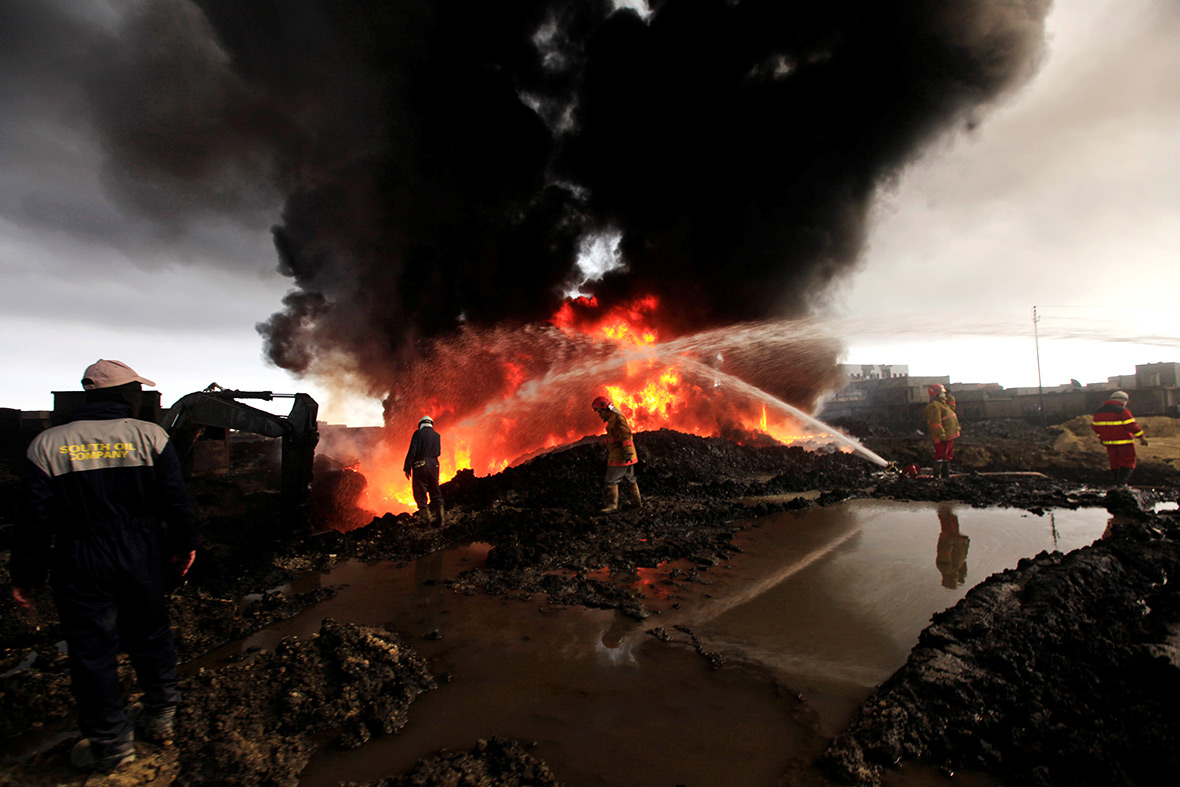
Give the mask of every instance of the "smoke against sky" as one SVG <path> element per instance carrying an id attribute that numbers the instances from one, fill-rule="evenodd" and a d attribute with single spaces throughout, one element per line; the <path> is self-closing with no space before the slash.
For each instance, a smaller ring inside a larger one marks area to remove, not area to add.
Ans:
<path id="1" fill-rule="evenodd" d="M 626 269 L 593 286 L 605 301 L 654 291 L 678 304 L 672 315 L 691 327 L 803 312 L 831 281 L 846 285 L 828 305 L 896 328 L 969 323 L 964 312 L 982 310 L 981 320 L 1018 326 L 1033 305 L 1127 302 L 1127 284 L 1174 252 L 1177 166 L 1173 96 L 1175 5 L 1164 0 L 1082 1 L 1054 7 L 1047 56 L 1040 57 L 1042 3 L 862 3 L 839 19 L 816 3 L 659 3 L 650 17 L 615 13 L 610 3 L 421 4 L 184 2 L 159 0 L 89 3 L 5 2 L 0 30 L 0 142 L 6 154 L 0 187 L 5 319 L 8 335 L 70 337 L 47 356 L 18 356 L 31 390 L 70 387 L 80 367 L 125 348 L 157 363 L 200 368 L 201 386 L 224 373 L 258 374 L 260 345 L 249 329 L 272 312 L 270 354 L 290 368 L 352 372 L 360 389 L 381 393 L 391 373 L 455 326 L 544 319 L 577 281 L 574 261 L 586 232 L 617 232 Z M 905 363 L 896 334 L 878 342 L 852 339 L 852 361 Z M 920 307 L 941 309 L 946 320 L 905 318 Z M 1117 248 L 1124 276 L 1101 270 Z M 1161 288 L 1137 286 L 1141 310 Z M 959 363 L 953 347 L 933 363 Z M 1011 381 L 981 372 L 966 379 Z"/>
<path id="2" fill-rule="evenodd" d="M 953 380 L 1036 386 L 1038 370 L 1032 311 L 1037 306 L 1041 369 L 1045 385 L 1104 381 L 1108 376 L 1133 373 L 1135 364 L 1180 361 L 1180 336 L 1172 300 L 1180 285 L 1180 235 L 1176 231 L 1180 201 L 1180 92 L 1174 89 L 1174 75 L 1180 72 L 1180 49 L 1171 44 L 1180 33 L 1180 4 L 1150 0 L 1080 0 L 1056 5 L 1049 25 L 1048 56 L 1037 76 L 967 135 L 952 136 L 931 147 L 875 205 L 863 267 L 831 303 L 831 312 L 846 322 L 838 332 L 852 347 L 848 360 L 855 363 L 908 363 L 912 374 L 951 375 Z"/>
<path id="3" fill-rule="evenodd" d="M 277 236 L 284 267 L 301 287 L 266 327 L 273 359 L 300 372 L 342 354 L 381 385 L 419 355 L 418 341 L 444 335 L 463 322 L 477 327 L 548 319 L 571 284 L 579 242 L 594 232 L 617 231 L 625 266 L 591 288 L 603 306 L 654 293 L 666 306 L 665 324 L 673 331 L 800 313 L 857 260 L 872 195 L 940 131 L 973 120 L 987 102 L 1031 74 L 1039 56 L 1047 3 L 862 3 L 853 12 L 813 3 L 682 1 L 654 4 L 651 16 L 580 2 L 436 5 L 390 15 L 363 4 L 340 4 L 317 21 L 329 62 L 345 60 L 356 84 L 370 85 L 376 98 L 364 113 L 330 112 L 351 130 L 334 136 L 381 140 L 375 147 L 330 143 L 328 151 L 356 150 L 356 156 L 326 168 L 302 155 L 308 183 L 289 196 Z M 261 48 L 296 45 L 319 61 L 319 43 L 290 36 L 275 44 L 272 27 L 260 26 L 266 41 L 242 35 L 235 5 L 205 6 L 235 62 Z M 262 81 L 289 90 L 301 77 L 275 68 Z M 331 94 L 304 80 L 313 105 Z M 267 63 L 303 62 L 281 54 Z"/>

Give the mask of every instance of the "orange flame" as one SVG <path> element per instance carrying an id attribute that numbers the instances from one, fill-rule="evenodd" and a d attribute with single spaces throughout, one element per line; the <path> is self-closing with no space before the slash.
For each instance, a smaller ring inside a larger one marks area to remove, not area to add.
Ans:
<path id="1" fill-rule="evenodd" d="M 700 381 L 700 374 L 687 375 L 672 361 L 652 355 L 621 363 L 612 379 L 595 381 L 601 388 L 586 388 L 580 393 L 547 397 L 541 412 L 522 413 L 512 408 L 514 399 L 531 378 L 526 355 L 518 355 L 516 361 L 500 361 L 498 369 L 480 369 L 480 383 L 488 377 L 488 390 L 502 394 L 503 406 L 479 416 L 450 420 L 459 408 L 437 397 L 426 400 L 443 436 L 439 478 L 443 483 L 468 468 L 478 475 L 491 475 L 524 458 L 601 432 L 601 422 L 590 412 L 589 397 L 602 392 L 621 410 L 636 433 L 667 428 L 704 437 L 723 435 L 742 441 L 764 435 L 788 445 L 803 437 L 812 437 L 790 416 L 769 414 L 765 404 L 715 394 L 716 381 Z M 630 351 L 657 345 L 660 335 L 654 323 L 660 302 L 649 296 L 602 312 L 596 299 L 582 297 L 565 302 L 550 322 L 568 337 L 585 337 Z M 362 471 L 369 483 L 360 505 L 378 512 L 411 510 L 415 507 L 410 484 L 402 471 L 408 435 L 392 435 L 374 448 L 364 460 Z M 388 440 L 405 441 L 399 450 Z"/>
<path id="2" fill-rule="evenodd" d="M 567 334 L 579 333 L 603 338 L 620 345 L 654 345 L 658 340 L 658 333 L 646 322 L 656 311 L 660 301 L 654 296 L 648 296 L 619 307 L 604 315 L 592 317 L 586 316 L 585 311 L 598 308 L 597 299 L 582 297 L 564 303 L 551 322 Z M 575 305 L 583 311 L 582 315 L 575 311 Z"/>

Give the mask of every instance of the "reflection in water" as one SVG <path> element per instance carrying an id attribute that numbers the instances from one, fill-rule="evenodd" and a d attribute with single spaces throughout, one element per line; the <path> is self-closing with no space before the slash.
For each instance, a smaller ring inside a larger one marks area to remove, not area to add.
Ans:
<path id="1" fill-rule="evenodd" d="M 741 551 L 724 570 L 712 569 L 704 579 L 711 583 L 684 600 L 681 610 L 661 614 L 661 626 L 683 622 L 697 635 L 706 650 L 722 654 L 732 664 L 754 662 L 767 667 L 816 711 L 823 731 L 833 734 L 870 692 L 901 665 L 933 615 L 955 604 L 974 584 L 1046 549 L 1071 550 L 1094 541 L 1106 518 L 1102 509 L 1056 510 L 1055 523 L 1026 511 L 1007 509 L 977 509 L 958 502 L 941 510 L 937 561 L 945 563 L 953 581 L 947 587 L 931 569 L 930 538 L 938 505 L 864 500 L 764 518 L 734 539 Z M 681 587 L 681 595 L 693 594 L 695 588 Z M 967 543 L 970 547 L 970 568 L 967 572 Z"/>
<path id="2" fill-rule="evenodd" d="M 632 664 L 636 663 L 634 651 L 637 643 L 637 639 L 628 635 L 639 628 L 639 623 L 616 611 L 610 621 L 609 626 L 605 628 L 596 650 L 610 663 L 616 665 Z"/>
<path id="3" fill-rule="evenodd" d="M 965 582 L 967 575 L 967 556 L 970 538 L 960 532 L 959 520 L 952 503 L 940 503 L 937 509 L 937 514 L 940 525 L 940 532 L 937 543 L 936 556 L 936 564 L 942 576 L 942 586 L 953 589 L 959 587 Z"/>
<path id="4" fill-rule="evenodd" d="M 416 612 L 422 616 L 419 620 L 429 631 L 436 631 L 443 621 L 447 605 L 442 584 L 444 564 L 444 552 L 440 550 L 424 556 L 414 561 L 413 606 Z"/>
<path id="5" fill-rule="evenodd" d="M 931 616 L 956 602 L 973 583 L 1048 548 L 1072 549 L 1094 541 L 1107 519 L 1105 510 L 1058 510 L 1052 526 L 1027 511 L 860 500 L 753 520 L 735 536 L 733 558 L 700 573 L 690 561 L 594 572 L 591 578 L 634 584 L 657 614 L 641 622 L 616 612 L 557 604 L 538 594 L 511 597 L 458 593 L 446 585 L 464 569 L 481 566 L 491 545 L 478 542 L 435 553 L 405 566 L 347 560 L 321 582 L 339 588 L 338 594 L 235 645 L 236 653 L 251 647 L 274 648 L 284 636 L 311 637 L 324 617 L 394 630 L 445 680 L 415 701 L 401 730 L 348 752 L 325 747 L 300 775 L 300 787 L 334 787 L 344 780 L 363 783 L 406 771 L 420 758 L 444 749 L 466 749 L 480 739 L 499 734 L 537 743 L 534 751 L 564 783 L 600 787 L 689 784 L 699 787 L 774 787 L 792 760 L 810 761 L 880 683 L 901 666 Z M 937 511 L 941 527 L 938 553 L 941 570 L 944 536 L 951 536 L 946 565 L 958 567 L 950 590 L 933 583 L 929 566 L 930 513 Z M 680 637 L 668 642 L 647 633 L 654 627 L 691 634 L 695 644 L 727 660 L 716 670 Z M 966 580 L 966 539 L 958 520 L 971 534 L 971 578 Z"/>

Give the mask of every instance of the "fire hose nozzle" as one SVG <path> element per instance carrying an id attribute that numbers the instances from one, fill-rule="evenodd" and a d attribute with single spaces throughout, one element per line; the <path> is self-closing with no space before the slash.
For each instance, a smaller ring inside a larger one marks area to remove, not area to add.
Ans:
<path id="1" fill-rule="evenodd" d="M 901 466 L 896 461 L 888 463 L 885 467 L 883 472 L 889 475 L 893 475 L 903 478 L 916 478 L 919 474 L 919 470 L 917 466 L 912 464 Z"/>

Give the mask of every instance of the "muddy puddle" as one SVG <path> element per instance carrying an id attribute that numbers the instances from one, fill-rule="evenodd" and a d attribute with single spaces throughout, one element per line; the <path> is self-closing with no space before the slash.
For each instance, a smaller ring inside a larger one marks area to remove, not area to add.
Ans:
<path id="1" fill-rule="evenodd" d="M 933 614 L 954 605 L 978 582 L 1042 551 L 1069 551 L 1087 545 L 1102 535 L 1111 516 L 1102 509 L 1054 510 L 1039 516 L 1022 510 L 973 508 L 951 503 L 921 504 L 863 500 L 766 518 L 734 540 L 745 552 L 721 569 L 710 572 L 712 598 L 687 606 L 683 621 L 708 648 L 734 660 L 755 662 L 803 697 L 826 734 L 835 734 L 873 689 L 902 665 Z"/>
<path id="2" fill-rule="evenodd" d="M 549 605 L 543 597 L 509 598 L 455 592 L 441 582 L 482 564 L 488 545 L 471 544 L 404 565 L 351 562 L 307 581 L 342 587 L 338 595 L 201 663 L 247 648 L 271 648 L 284 636 L 313 634 L 323 618 L 388 627 L 401 633 L 443 679 L 410 707 L 409 722 L 401 732 L 351 751 L 325 750 L 313 759 L 300 779 L 302 787 L 369 781 L 404 771 L 420 758 L 444 748 L 465 749 L 481 738 L 500 734 L 536 744 L 532 751 L 565 783 L 579 785 L 775 785 L 793 764 L 811 761 L 876 685 L 901 666 L 932 614 L 955 604 L 976 582 L 1044 550 L 1070 551 L 1101 536 L 1110 517 L 1104 509 L 1056 510 L 1040 516 L 1016 510 L 863 500 L 762 518 L 735 538 L 743 552 L 700 576 L 702 582 L 662 583 L 672 564 L 614 580 L 634 581 L 657 613 L 641 623 L 611 611 Z"/>

